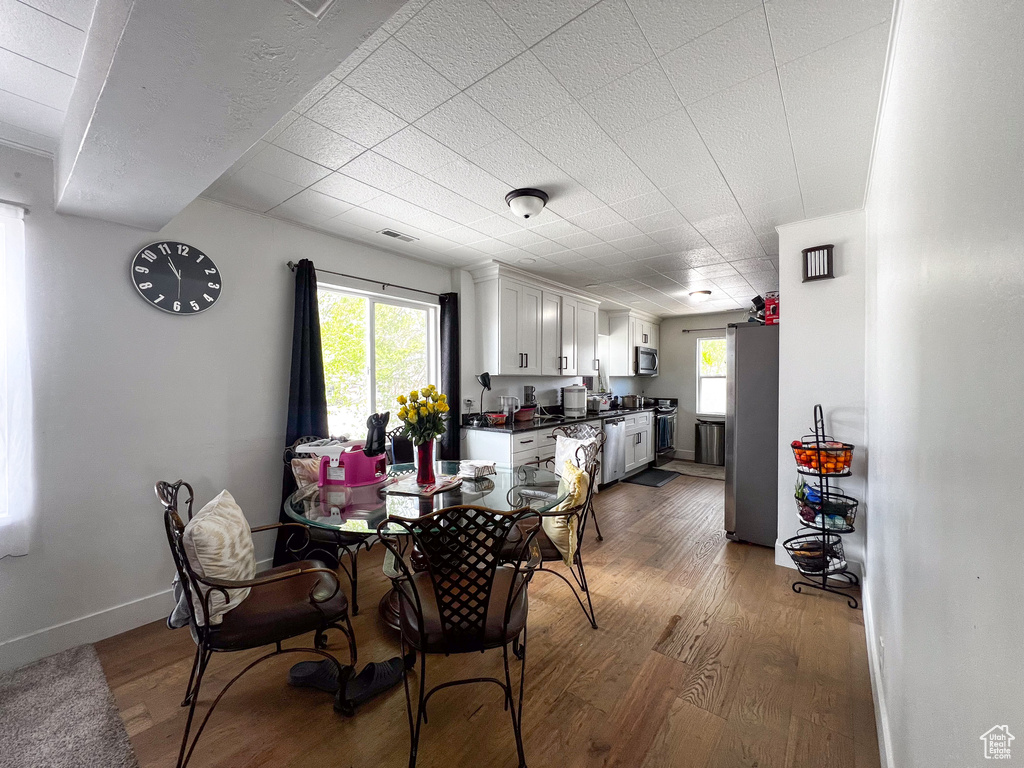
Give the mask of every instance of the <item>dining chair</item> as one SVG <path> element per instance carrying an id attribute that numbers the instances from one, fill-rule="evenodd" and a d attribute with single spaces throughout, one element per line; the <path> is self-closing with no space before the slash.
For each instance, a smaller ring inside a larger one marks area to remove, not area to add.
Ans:
<path id="1" fill-rule="evenodd" d="M 359 614 L 358 595 L 358 556 L 361 548 L 369 553 L 377 537 L 370 535 L 328 530 L 309 526 L 309 545 L 307 549 L 296 554 L 296 558 L 318 557 L 329 565 L 336 565 L 346 576 L 350 584 L 352 597 L 351 612 L 353 616 Z M 314 458 L 311 454 L 300 454 L 295 450 L 301 445 L 323 439 L 315 436 L 303 436 L 284 450 L 284 459 L 285 466 L 291 468 L 293 459 Z M 344 557 L 348 557 L 348 566 L 345 562 Z"/>
<path id="2" fill-rule="evenodd" d="M 189 709 L 176 767 L 185 768 L 213 712 L 229 689 L 247 672 L 269 658 L 286 653 L 313 653 L 324 657 L 337 667 L 340 690 L 344 691 L 357 661 L 356 642 L 348 614 L 348 604 L 337 574 L 316 560 L 304 560 L 258 572 L 251 579 L 231 580 L 199 575 L 188 553 L 184 538 L 186 525 L 179 512 L 179 494 L 184 487 L 188 494 L 184 501 L 188 521 L 192 520 L 194 492 L 190 484 L 180 480 L 174 483 L 159 481 L 154 488 L 164 508 L 165 529 L 188 614 L 188 620 L 197 648 L 182 706 Z M 242 651 L 272 645 L 271 650 L 250 663 L 229 681 L 214 699 L 190 742 L 189 738 L 204 677 L 213 653 Z M 346 637 L 350 652 L 350 666 L 345 666 L 325 650 L 327 644 L 326 631 L 336 629 Z M 308 528 L 296 523 L 279 523 L 250 529 L 250 534 L 293 527 L 297 531 L 288 542 L 289 549 L 300 549 L 308 539 Z M 213 602 L 218 595 L 228 604 L 233 599 L 227 590 L 246 590 L 250 592 L 240 603 L 220 616 L 220 623 L 211 622 Z M 282 648 L 282 642 L 314 631 L 313 647 Z M 343 714 L 353 714 L 341 696 Z"/>
<path id="3" fill-rule="evenodd" d="M 414 449 L 412 441 L 408 437 L 403 435 L 404 428 L 400 427 L 392 430 L 387 434 L 388 440 L 388 446 L 387 450 L 389 462 L 393 465 L 398 464 L 412 463 L 414 460 Z"/>
<path id="4" fill-rule="evenodd" d="M 464 684 L 487 682 L 497 684 L 503 690 L 505 710 L 510 711 L 520 768 L 527 766 L 522 741 L 522 714 L 525 679 L 528 602 L 527 587 L 541 555 L 533 543 L 533 533 L 518 538 L 513 557 L 504 562 L 501 556 L 511 532 L 522 522 L 538 517 L 531 509 L 502 512 L 471 506 L 448 507 L 414 520 L 394 518 L 381 522 L 377 532 L 391 556 L 385 560 L 385 568 L 399 597 L 402 655 L 410 648 L 420 655 L 419 690 L 415 714 L 407 671 L 404 679 L 411 741 L 409 767 L 415 768 L 421 725 L 427 721 L 428 699 L 441 689 Z M 427 655 L 482 652 L 502 648 L 505 678 L 471 678 L 444 682 L 426 690 Z M 516 705 L 509 658 L 509 646 L 520 663 L 518 701 Z"/>
<path id="5" fill-rule="evenodd" d="M 555 508 L 538 513 L 540 519 L 531 523 L 537 530 L 532 532 L 541 554 L 541 563 L 535 570 L 553 574 L 566 583 L 569 587 L 593 629 L 598 628 L 589 585 L 586 574 L 583 552 L 587 522 L 593 516 L 593 498 L 600 471 L 600 450 L 603 439 L 603 433 L 599 439 L 578 446 L 573 461 L 574 465 L 586 473 L 587 485 L 584 498 L 577 503 L 562 509 Z M 564 517 L 564 524 L 574 538 L 571 555 L 567 558 L 544 529 L 543 520 Z M 540 501 L 550 501 L 557 498 L 557 489 L 553 494 L 551 489 L 526 486 L 512 488 L 510 494 L 512 503 L 526 505 Z M 520 524 L 516 533 L 512 535 L 504 553 L 506 559 L 515 556 L 514 547 L 517 536 L 531 535 L 525 524 Z M 572 577 L 572 581 L 547 564 L 564 563 Z M 586 596 L 586 604 L 580 594 Z"/>

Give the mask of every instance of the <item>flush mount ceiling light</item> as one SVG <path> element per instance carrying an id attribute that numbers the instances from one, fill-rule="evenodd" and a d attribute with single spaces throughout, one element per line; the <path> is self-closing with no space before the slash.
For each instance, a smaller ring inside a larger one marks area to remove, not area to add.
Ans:
<path id="1" fill-rule="evenodd" d="M 527 219 L 537 215 L 542 211 L 548 200 L 548 195 L 541 190 L 528 188 L 514 190 L 506 195 L 505 200 L 514 214 Z"/>
<path id="2" fill-rule="evenodd" d="M 529 257 L 519 258 L 518 263 L 526 265 L 534 264 L 537 259 Z"/>
<path id="3" fill-rule="evenodd" d="M 706 301 L 711 297 L 711 290 L 701 290 L 688 293 L 692 302 L 699 303 Z"/>

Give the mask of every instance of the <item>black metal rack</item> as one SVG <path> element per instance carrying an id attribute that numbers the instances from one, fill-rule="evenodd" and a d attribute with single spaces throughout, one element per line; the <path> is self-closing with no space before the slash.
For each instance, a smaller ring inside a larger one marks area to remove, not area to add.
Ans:
<path id="1" fill-rule="evenodd" d="M 803 578 L 792 583 L 793 591 L 799 593 L 807 587 L 846 597 L 849 607 L 856 609 L 859 605 L 857 599 L 844 591 L 860 584 L 858 577 L 849 570 L 842 543 L 842 536 L 853 533 L 858 501 L 832 486 L 834 479 L 851 476 L 853 445 L 836 442 L 825 430 L 822 405 L 814 406 L 814 433 L 792 445 L 799 475 L 816 478 L 818 486 L 806 486 L 804 498 L 796 497 L 801 529 L 797 535 L 786 540 L 783 544 Z"/>

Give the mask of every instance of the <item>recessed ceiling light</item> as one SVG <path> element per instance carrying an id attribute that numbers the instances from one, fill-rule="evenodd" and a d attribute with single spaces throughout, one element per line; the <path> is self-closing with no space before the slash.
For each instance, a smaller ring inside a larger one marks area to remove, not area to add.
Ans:
<path id="1" fill-rule="evenodd" d="M 689 292 L 689 296 L 692 302 L 699 303 L 708 300 L 711 296 L 712 291 L 708 290 L 702 290 L 698 291 Z"/>
<path id="2" fill-rule="evenodd" d="M 293 4 L 300 8 L 311 16 L 319 20 L 335 2 L 335 0 L 288 0 Z"/>
<path id="3" fill-rule="evenodd" d="M 527 265 L 535 263 L 537 259 L 528 257 L 518 259 L 518 263 L 523 264 L 527 264 Z"/>

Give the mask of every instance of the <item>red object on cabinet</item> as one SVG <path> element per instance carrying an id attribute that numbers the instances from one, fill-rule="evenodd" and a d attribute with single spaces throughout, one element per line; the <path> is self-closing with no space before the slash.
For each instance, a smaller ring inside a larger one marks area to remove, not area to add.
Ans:
<path id="1" fill-rule="evenodd" d="M 779 324 L 779 292 L 774 291 L 772 292 L 767 292 L 764 297 L 765 305 L 765 325 L 775 325 Z"/>

